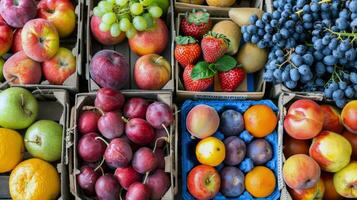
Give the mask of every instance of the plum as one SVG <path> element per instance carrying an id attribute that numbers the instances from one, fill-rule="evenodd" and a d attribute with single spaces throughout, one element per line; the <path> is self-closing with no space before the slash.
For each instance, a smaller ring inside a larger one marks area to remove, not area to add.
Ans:
<path id="1" fill-rule="evenodd" d="M 165 154 L 163 150 L 161 149 L 159 149 L 157 148 L 154 153 L 155 153 L 158 163 L 158 168 L 161 169 L 165 169 Z"/>
<path id="2" fill-rule="evenodd" d="M 121 109 L 123 107 L 125 100 L 125 98 L 121 92 L 110 88 L 102 88 L 98 90 L 95 101 L 95 106 L 105 112 L 114 111 Z"/>
<path id="3" fill-rule="evenodd" d="M 119 138 L 116 138 L 112 140 L 111 141 L 107 147 L 104 154 L 104 158 L 108 166 L 114 168 L 121 167 L 125 167 L 129 165 L 131 160 L 133 156 L 132 150 L 129 144 L 123 139 Z"/>
<path id="4" fill-rule="evenodd" d="M 241 132 L 244 130 L 244 123 L 243 116 L 239 112 L 230 109 L 225 111 L 221 114 L 220 123 L 220 131 L 226 136 L 237 136 Z"/>
<path id="5" fill-rule="evenodd" d="M 78 149 L 78 153 L 80 157 L 83 161 L 90 162 L 97 162 L 103 155 L 106 149 L 106 146 L 104 142 L 98 138 L 96 138 L 100 136 L 96 133 L 92 132 L 87 134 L 83 136 L 79 139 L 77 149 Z"/>
<path id="6" fill-rule="evenodd" d="M 154 147 L 155 145 L 156 142 L 157 144 L 156 143 L 157 148 L 163 148 L 167 142 L 163 137 L 168 137 L 168 135 L 165 129 L 156 129 L 154 130 L 155 134 L 155 137 L 151 145 L 149 146 Z M 160 138 L 162 139 L 159 139 Z"/>
<path id="7" fill-rule="evenodd" d="M 264 164 L 270 160 L 272 159 L 272 154 L 273 154 L 271 145 L 264 139 L 255 139 L 248 145 L 247 152 L 248 157 L 252 160 L 255 165 L 260 165 Z"/>
<path id="8" fill-rule="evenodd" d="M 123 134 L 125 125 L 121 117 L 121 114 L 117 112 L 108 112 L 103 115 L 102 115 L 98 121 L 98 128 L 100 132 L 105 138 L 109 139 L 113 139 L 119 137 Z"/>
<path id="9" fill-rule="evenodd" d="M 131 98 L 125 103 L 123 112 L 125 117 L 130 118 L 128 119 L 136 118 L 140 118 L 145 119 L 146 115 L 147 107 L 148 109 L 149 104 L 145 99 L 141 98 Z"/>
<path id="10" fill-rule="evenodd" d="M 154 102 L 148 106 L 146 114 L 146 119 L 154 128 L 159 129 L 163 129 L 162 125 L 164 125 L 166 127 L 170 126 L 174 119 L 172 110 L 167 104 L 160 102 Z"/>
<path id="11" fill-rule="evenodd" d="M 161 169 L 158 169 L 156 170 L 148 176 L 146 184 L 150 190 L 151 192 L 150 199 L 154 200 L 158 200 L 162 198 L 168 190 L 169 189 L 171 184 L 170 179 L 170 177 L 168 173 L 165 173 L 165 171 Z"/>
<path id="12" fill-rule="evenodd" d="M 92 167 L 88 166 L 82 166 L 80 172 L 76 177 L 77 182 L 80 188 L 90 195 L 94 195 L 95 193 L 95 184 L 100 175 Z"/>
<path id="13" fill-rule="evenodd" d="M 100 117 L 100 114 L 94 111 L 84 111 L 84 112 L 80 114 L 78 122 L 78 131 L 83 134 L 89 133 L 91 132 L 95 132 L 99 129 L 98 128 L 97 124 Z"/>
<path id="14" fill-rule="evenodd" d="M 98 200 L 119 200 L 120 188 L 120 186 L 118 182 L 114 176 L 110 174 L 105 174 L 98 179 L 95 185 L 95 190 L 97 197 Z"/>
<path id="15" fill-rule="evenodd" d="M 150 143 L 154 140 L 155 136 L 154 130 L 148 122 L 140 118 L 133 118 L 135 119 L 131 119 L 126 123 L 125 130 L 126 134 L 130 141 L 134 142 L 136 144 L 142 145 L 146 145 Z"/>
<path id="16" fill-rule="evenodd" d="M 242 161 L 245 157 L 246 153 L 246 146 L 243 140 L 236 136 L 230 136 L 225 139 L 224 142 L 226 149 L 226 156 L 224 162 L 226 165 L 230 165 L 232 166 L 237 165 L 242 162 Z"/>
<path id="17" fill-rule="evenodd" d="M 128 190 L 129 186 L 134 183 L 137 182 L 141 181 L 142 177 L 141 174 L 136 171 L 130 166 L 123 168 L 118 167 L 115 171 L 114 177 L 115 176 L 122 187 L 126 190 Z"/>
<path id="18" fill-rule="evenodd" d="M 37 12 L 36 2 L 33 0 L 16 0 L 18 1 L 10 0 L 1 0 L 0 3 L 0 13 L 2 17 L 6 22 L 9 25 L 15 28 L 22 28 L 25 24 L 28 21 L 32 19 L 36 16 Z"/>
<path id="19" fill-rule="evenodd" d="M 150 191 L 148 187 L 142 183 L 138 182 L 135 182 L 137 183 L 133 183 L 128 189 L 125 198 L 125 200 L 149 200 L 150 195 Z"/>
<path id="20" fill-rule="evenodd" d="M 230 198 L 237 197 L 242 194 L 245 188 L 244 183 L 244 175 L 242 171 L 235 167 L 227 166 L 222 169 L 220 173 L 221 179 L 222 179 L 221 184 L 221 191 L 223 195 Z"/>
<path id="21" fill-rule="evenodd" d="M 132 164 L 133 168 L 138 172 L 142 174 L 152 171 L 156 169 L 158 165 L 158 161 L 156 156 L 150 148 L 145 147 L 141 147 L 140 149 L 135 152 L 133 157 Z"/>

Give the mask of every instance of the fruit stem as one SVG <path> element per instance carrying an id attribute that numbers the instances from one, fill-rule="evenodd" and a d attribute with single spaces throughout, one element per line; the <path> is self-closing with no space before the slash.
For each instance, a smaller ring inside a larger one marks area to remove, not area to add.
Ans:
<path id="1" fill-rule="evenodd" d="M 103 164 L 105 160 L 104 158 L 104 156 L 98 166 L 93 170 L 96 171 L 100 168 L 103 176 L 104 173 L 103 170 L 101 167 Z"/>
<path id="2" fill-rule="evenodd" d="M 105 112 L 99 108 L 92 106 L 84 106 L 83 105 L 82 110 L 88 111 L 95 110 L 99 111 L 100 114 L 103 115 L 105 114 Z"/>
<path id="3" fill-rule="evenodd" d="M 148 176 L 150 172 L 146 172 L 145 177 L 143 181 L 143 184 L 146 184 L 148 177 Z"/>
<path id="4" fill-rule="evenodd" d="M 331 0 L 322 0 L 317 3 L 319 4 L 326 3 L 330 3 L 333 1 Z M 299 15 L 299 17 L 302 12 L 303 14 L 303 9 L 301 9 L 295 12 L 295 13 Z"/>
<path id="5" fill-rule="evenodd" d="M 169 142 L 169 141 L 168 137 L 159 137 L 161 138 L 157 138 L 155 142 L 155 143 L 153 150 L 154 154 L 157 148 L 157 145 L 158 141 L 163 140 L 167 141 L 165 142 Z"/>
<path id="6" fill-rule="evenodd" d="M 24 142 L 35 143 L 35 144 L 39 144 L 39 141 L 38 140 L 34 141 L 32 140 L 24 139 Z"/>
<path id="7" fill-rule="evenodd" d="M 7 85 L 11 82 L 17 79 L 17 77 L 15 76 L 10 79 L 6 81 L 1 84 L 0 83 L 0 87 L 3 87 Z"/>
<path id="8" fill-rule="evenodd" d="M 104 139 L 100 137 L 95 137 L 96 140 L 99 139 L 103 141 L 107 146 L 109 145 L 107 141 Z"/>
<path id="9" fill-rule="evenodd" d="M 343 37 L 351 38 L 349 37 L 353 38 L 352 39 L 351 43 L 355 42 L 353 41 L 357 39 L 357 33 L 340 32 L 336 32 L 331 30 L 332 29 L 326 28 L 325 27 L 325 31 L 327 31 L 331 33 L 332 34 L 337 36 L 337 39 L 342 40 L 343 40 Z"/>
<path id="10" fill-rule="evenodd" d="M 125 123 L 129 123 L 129 120 L 123 116 L 122 115 L 122 119 Z"/>
<path id="11" fill-rule="evenodd" d="M 162 59 L 163 59 L 163 56 L 159 56 L 157 59 L 156 58 L 154 62 L 157 63 Z"/>
<path id="12" fill-rule="evenodd" d="M 123 188 L 120 189 L 119 198 L 121 200 L 123 200 L 122 196 L 123 190 Z"/>

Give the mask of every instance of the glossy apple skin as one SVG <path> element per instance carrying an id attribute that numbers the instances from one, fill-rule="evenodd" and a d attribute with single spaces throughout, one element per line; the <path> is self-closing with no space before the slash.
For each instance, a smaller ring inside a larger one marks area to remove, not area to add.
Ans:
<path id="1" fill-rule="evenodd" d="M 357 161 L 353 161 L 344 168 L 338 172 L 334 174 L 333 181 L 336 191 L 342 196 L 348 198 L 357 198 Z"/>
<path id="2" fill-rule="evenodd" d="M 154 131 L 150 124 L 146 121 L 140 118 L 135 118 L 130 120 L 129 121 L 125 127 L 126 134 L 130 141 L 131 141 L 136 144 L 141 145 L 146 145 L 154 141 L 155 135 Z"/>
<path id="3" fill-rule="evenodd" d="M 357 100 L 353 100 L 346 104 L 341 113 L 342 122 L 345 128 L 351 132 L 352 133 L 357 134 Z"/>
<path id="4" fill-rule="evenodd" d="M 105 151 L 104 156 L 105 161 L 108 166 L 114 168 L 123 167 L 127 167 L 132 159 L 133 157 L 133 153 L 131 148 L 129 144 L 123 139 L 119 138 L 114 138 L 116 139 L 111 140 Z"/>
<path id="5" fill-rule="evenodd" d="M 333 183 L 333 175 L 335 174 L 325 172 L 323 173 L 322 174 L 321 179 L 323 180 L 325 188 L 324 199 L 329 200 L 341 200 L 342 198 L 342 196 L 338 194 Z"/>
<path id="6" fill-rule="evenodd" d="M 40 83 L 41 79 L 41 67 L 39 63 L 33 60 L 27 56 L 24 52 L 25 51 L 20 51 L 10 57 L 5 63 L 3 67 L 3 70 L 4 76 L 6 80 L 13 84 L 36 84 Z"/>
<path id="7" fill-rule="evenodd" d="M 27 56 L 34 60 L 38 62 L 42 62 L 50 59 L 55 56 L 59 48 L 59 38 L 58 33 L 54 25 L 48 21 L 44 19 L 39 18 L 31 20 L 25 24 L 21 33 L 22 47 Z"/>
<path id="8" fill-rule="evenodd" d="M 156 25 L 152 28 L 148 30 L 140 32 L 137 33 L 133 38 L 129 39 L 129 45 L 131 50 L 140 56 L 150 54 L 161 54 L 165 49 L 168 43 L 169 30 L 168 29 L 165 23 L 162 19 L 157 19 L 156 21 Z"/>
<path id="9" fill-rule="evenodd" d="M 343 138 L 344 137 L 351 143 L 352 147 L 352 155 L 351 159 L 353 160 L 357 160 L 357 134 L 354 134 L 346 130 L 342 133 Z"/>
<path id="10" fill-rule="evenodd" d="M 84 111 L 84 112 L 80 114 L 77 126 L 80 133 L 84 134 L 92 132 L 96 132 L 98 129 L 97 124 L 100 117 L 100 114 L 96 112 L 92 111 Z"/>
<path id="11" fill-rule="evenodd" d="M 147 107 L 148 109 L 149 104 L 146 100 L 142 98 L 134 97 L 135 98 L 131 98 L 125 103 L 123 111 L 125 117 L 130 119 L 135 118 L 140 118 L 145 119 L 146 115 Z"/>
<path id="12" fill-rule="evenodd" d="M 284 128 L 287 133 L 292 137 L 296 139 L 310 139 L 314 137 L 319 134 L 323 127 L 324 121 L 324 114 L 319 105 L 315 102 L 311 100 L 304 99 L 302 100 L 298 100 L 293 103 L 289 108 L 288 112 L 284 120 Z"/>
<path id="13" fill-rule="evenodd" d="M 97 197 L 98 200 L 118 200 L 119 198 L 120 190 L 120 186 L 119 184 L 113 175 L 109 174 L 105 174 L 98 179 L 95 185 L 95 189 Z"/>
<path id="14" fill-rule="evenodd" d="M 117 44 L 121 42 L 126 38 L 125 33 L 126 32 L 121 32 L 121 34 L 120 35 L 116 37 L 112 37 L 109 31 L 104 32 L 99 29 L 99 24 L 100 26 L 101 21 L 100 17 L 94 15 L 91 17 L 90 26 L 92 34 L 97 41 L 104 45 L 113 45 Z"/>
<path id="15" fill-rule="evenodd" d="M 155 102 L 151 104 L 148 107 L 146 114 L 146 119 L 151 126 L 156 129 L 163 129 L 163 126 L 168 127 L 173 123 L 174 117 L 173 118 L 174 115 L 171 108 L 166 104 L 162 102 Z"/>
<path id="16" fill-rule="evenodd" d="M 320 166 L 322 170 L 329 172 L 336 172 L 340 170 L 346 166 L 350 162 L 350 158 L 352 153 L 352 147 L 349 141 L 345 138 L 339 134 L 333 132 L 327 131 L 322 131 L 318 136 L 314 138 L 309 150 L 310 155 Z"/>
<path id="17" fill-rule="evenodd" d="M 136 171 L 130 166 L 122 168 L 118 167 L 115 171 L 115 173 L 114 175 L 117 179 L 121 186 L 126 190 L 130 187 L 130 185 L 136 182 L 140 182 L 142 178 L 141 174 Z"/>
<path id="18" fill-rule="evenodd" d="M 94 168 L 87 166 L 82 166 L 80 172 L 76 177 L 77 182 L 80 188 L 90 195 L 94 195 L 95 193 L 95 184 L 100 175 L 99 174 L 97 171 L 94 171 Z"/>
<path id="19" fill-rule="evenodd" d="M 133 184 L 128 188 L 125 198 L 125 200 L 149 200 L 150 195 L 150 191 L 148 187 L 142 183 L 138 182 L 137 182 Z"/>
<path id="20" fill-rule="evenodd" d="M 13 40 L 12 44 L 11 49 L 13 53 L 16 53 L 23 50 L 22 45 L 22 41 L 21 36 L 22 28 L 18 29 L 17 28 L 13 35 Z"/>
<path id="21" fill-rule="evenodd" d="M 283 151 L 286 158 L 296 154 L 304 154 L 308 155 L 309 153 L 310 141 L 308 140 L 301 140 L 295 139 L 286 134 L 284 135 L 283 144 Z"/>
<path id="22" fill-rule="evenodd" d="M 149 174 L 147 181 L 146 185 L 147 185 L 151 192 L 150 197 L 150 199 L 156 200 L 160 200 L 166 193 L 169 189 L 171 184 L 171 180 L 168 172 L 167 174 L 164 170 L 160 169 L 158 169 Z"/>
<path id="23" fill-rule="evenodd" d="M 68 36 L 74 31 L 76 24 L 76 17 L 73 4 L 70 0 L 41 0 L 38 4 L 37 6 L 38 10 L 37 15 L 40 19 L 41 18 L 45 19 L 51 22 L 56 28 L 60 37 L 63 38 Z"/>
<path id="24" fill-rule="evenodd" d="M 114 89 L 120 90 L 121 89 L 129 84 L 129 80 L 130 68 L 126 57 L 122 54 L 112 50 L 103 50 L 96 53 L 92 59 L 90 65 L 90 73 L 91 77 L 99 86 Z"/>
<path id="25" fill-rule="evenodd" d="M 324 121 L 323 130 L 331 131 L 337 133 L 342 133 L 344 127 L 343 126 L 339 111 L 334 107 L 330 105 L 321 105 L 320 107 L 322 110 L 324 114 Z"/>
<path id="26" fill-rule="evenodd" d="M 36 4 L 34 0 L 19 0 L 17 4 L 15 4 L 15 1 L 11 0 L 2 0 L 0 4 L 0 13 L 2 17 L 6 22 L 9 25 L 15 28 L 20 28 L 24 26 L 26 22 L 27 22 L 32 19 L 36 16 Z"/>
<path id="27" fill-rule="evenodd" d="M 288 158 L 285 162 L 283 166 L 283 177 L 285 182 L 290 188 L 299 190 L 303 189 L 307 189 L 312 187 L 316 185 L 320 178 L 321 171 L 319 166 L 315 160 L 314 160 L 310 157 L 304 154 L 297 154 Z M 303 171 L 305 173 L 299 173 Z"/>
<path id="28" fill-rule="evenodd" d="M 98 90 L 95 101 L 95 106 L 105 112 L 115 111 L 121 109 L 123 106 L 125 101 L 125 97 L 124 96 L 120 91 L 109 88 L 102 88 Z"/>
<path id="29" fill-rule="evenodd" d="M 70 50 L 66 49 L 67 48 L 60 47 L 56 55 L 49 60 L 43 62 L 42 65 L 42 69 L 44 77 L 48 80 L 50 84 L 58 85 L 62 85 L 67 79 L 71 75 L 76 72 L 76 59 Z"/>
<path id="30" fill-rule="evenodd" d="M 296 190 L 291 190 L 291 192 L 290 193 L 293 198 L 293 199 L 304 200 L 322 200 L 324 196 L 325 190 L 325 188 L 323 180 L 320 179 L 317 184 L 313 187 L 308 189 Z"/>
<path id="31" fill-rule="evenodd" d="M 197 199 L 203 200 L 207 200 L 211 199 L 215 197 L 219 191 L 221 184 L 221 180 L 220 175 L 215 168 L 205 165 L 199 165 L 195 167 L 189 172 L 187 179 L 187 187 L 191 195 Z"/>
<path id="32" fill-rule="evenodd" d="M 169 62 L 163 57 L 157 54 L 148 54 L 141 57 L 136 61 L 134 69 L 134 76 L 135 82 L 138 88 L 148 90 L 158 90 L 164 87 L 171 77 L 171 66 Z"/>
<path id="33" fill-rule="evenodd" d="M 93 132 L 94 133 L 90 133 L 86 134 L 79 139 L 77 147 L 78 151 L 78 154 L 83 161 L 88 162 L 96 162 L 100 160 L 104 153 L 106 149 L 106 147 L 103 141 L 95 138 L 100 136 L 99 135 Z"/>
<path id="34" fill-rule="evenodd" d="M 7 25 L 4 21 L 0 21 L 0 56 L 5 54 L 10 48 L 12 44 L 13 38 L 13 32 L 10 26 Z"/>

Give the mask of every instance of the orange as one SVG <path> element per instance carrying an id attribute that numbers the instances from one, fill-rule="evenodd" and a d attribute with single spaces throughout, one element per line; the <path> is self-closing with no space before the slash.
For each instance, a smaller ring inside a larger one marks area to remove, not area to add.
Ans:
<path id="1" fill-rule="evenodd" d="M 12 170 L 23 158 L 24 149 L 24 145 L 22 136 L 17 132 L 13 130 L 4 128 L 0 128 L 0 173 L 8 172 Z"/>
<path id="2" fill-rule="evenodd" d="M 261 198 L 268 197 L 274 190 L 276 186 L 276 179 L 274 174 L 269 168 L 262 166 L 258 166 L 254 168 L 250 172 L 246 174 L 245 181 L 245 187 L 248 192 L 253 196 L 257 198 Z"/>
<path id="3" fill-rule="evenodd" d="M 271 108 L 265 105 L 254 105 L 249 108 L 244 114 L 244 120 L 245 126 L 247 131 L 253 135 L 255 137 L 261 138 L 264 137 L 273 132 L 277 124 L 277 117 L 276 115 Z"/>
<path id="4" fill-rule="evenodd" d="M 220 140 L 214 137 L 209 137 L 202 140 L 197 144 L 196 149 L 196 156 L 198 160 L 201 164 L 203 164 L 211 166 L 217 166 L 222 163 L 225 158 L 225 147 L 224 143 Z"/>
<path id="5" fill-rule="evenodd" d="M 10 194 L 13 200 L 44 200 L 57 199 L 60 193 L 60 180 L 59 175 L 54 167 L 50 164 L 40 159 L 36 158 L 33 158 L 22 162 L 11 172 L 9 180 L 9 186 Z"/>

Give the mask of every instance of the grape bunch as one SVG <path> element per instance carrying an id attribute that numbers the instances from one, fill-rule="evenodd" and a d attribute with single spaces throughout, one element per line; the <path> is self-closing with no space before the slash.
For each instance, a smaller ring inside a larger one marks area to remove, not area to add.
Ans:
<path id="1" fill-rule="evenodd" d="M 144 31 L 152 27 L 154 23 L 156 18 L 160 18 L 163 14 L 163 10 L 152 0 L 101 0 L 98 4 L 93 10 L 94 15 L 101 18 L 101 22 L 99 28 L 102 32 L 110 31 L 111 36 L 115 37 L 119 36 L 123 32 L 125 32 L 127 37 L 131 38 L 135 35 L 137 31 Z"/>

